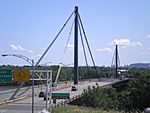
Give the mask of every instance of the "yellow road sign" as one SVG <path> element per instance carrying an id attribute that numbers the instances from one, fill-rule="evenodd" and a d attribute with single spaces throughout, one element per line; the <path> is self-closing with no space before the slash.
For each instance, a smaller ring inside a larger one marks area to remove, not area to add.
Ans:
<path id="1" fill-rule="evenodd" d="M 18 69 L 20 70 L 15 69 L 14 71 L 13 69 L 13 75 L 14 81 L 22 82 L 29 81 L 29 79 L 30 71 L 26 69 Z"/>

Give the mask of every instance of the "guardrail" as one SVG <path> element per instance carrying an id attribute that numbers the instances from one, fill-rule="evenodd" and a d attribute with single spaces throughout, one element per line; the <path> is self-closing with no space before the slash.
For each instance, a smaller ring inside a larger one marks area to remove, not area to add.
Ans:
<path id="1" fill-rule="evenodd" d="M 55 103 L 57 104 L 53 104 L 53 107 L 57 107 L 62 106 L 71 102 L 77 99 L 82 97 L 84 94 L 85 93 L 86 93 L 86 91 L 79 94 L 74 96 L 73 95 L 70 99 L 60 100 L 57 102 Z M 90 86 L 90 88 L 99 87 L 107 87 L 112 86 L 112 84 L 108 84 L 101 86 L 100 86 L 96 84 L 94 86 Z"/>
<path id="2" fill-rule="evenodd" d="M 59 101 L 55 104 L 53 104 L 53 107 L 57 107 L 62 106 L 71 102 L 77 99 L 82 97 L 83 95 L 83 93 L 79 94 L 70 98 L 70 99 L 61 100 Z"/>

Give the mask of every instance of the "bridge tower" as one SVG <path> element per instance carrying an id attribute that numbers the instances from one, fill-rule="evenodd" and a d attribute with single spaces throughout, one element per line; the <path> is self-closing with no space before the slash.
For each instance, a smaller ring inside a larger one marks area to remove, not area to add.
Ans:
<path id="1" fill-rule="evenodd" d="M 75 14 L 74 12 L 75 16 L 74 27 L 74 84 L 78 84 L 78 72 L 79 74 L 78 65 L 78 8 L 76 5 L 75 10 Z"/>
<path id="2" fill-rule="evenodd" d="M 116 45 L 115 53 L 116 53 L 115 58 L 116 70 L 115 68 L 116 77 L 118 77 L 118 46 Z"/>
<path id="3" fill-rule="evenodd" d="M 115 67 L 115 77 L 118 78 L 119 77 L 118 74 L 118 69 L 120 65 L 120 63 L 118 51 L 118 45 L 115 46 L 115 51 L 112 61 L 111 67 Z"/>

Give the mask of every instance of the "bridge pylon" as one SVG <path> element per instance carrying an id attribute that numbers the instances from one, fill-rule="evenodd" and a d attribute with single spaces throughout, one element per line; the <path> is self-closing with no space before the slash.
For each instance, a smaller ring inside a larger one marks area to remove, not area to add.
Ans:
<path id="1" fill-rule="evenodd" d="M 116 78 L 120 77 L 118 75 L 118 69 L 120 65 L 119 55 L 118 50 L 118 45 L 115 45 L 115 50 L 112 61 L 111 66 L 111 68 L 114 68 L 115 66 L 115 78 Z"/>
<path id="2" fill-rule="evenodd" d="M 79 73 L 78 66 L 78 8 L 79 7 L 75 6 L 75 14 L 74 12 L 75 16 L 74 27 L 74 84 L 78 84 L 78 77 Z"/>

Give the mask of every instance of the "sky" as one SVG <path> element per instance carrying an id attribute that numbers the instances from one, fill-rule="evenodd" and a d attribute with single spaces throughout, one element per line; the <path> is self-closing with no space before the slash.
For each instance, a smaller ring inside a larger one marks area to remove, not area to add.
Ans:
<path id="1" fill-rule="evenodd" d="M 46 49 L 55 37 L 73 11 L 75 6 L 78 6 L 80 14 L 85 31 L 96 66 L 110 66 L 115 49 L 116 43 L 118 46 L 120 64 L 121 66 L 128 65 L 135 63 L 150 63 L 150 13 L 149 15 L 150 10 L 149 6 L 150 0 L 0 0 L 0 55 L 5 54 L 17 54 L 25 56 L 37 62 Z M 72 17 L 64 29 L 50 49 L 44 57 L 40 63 L 40 65 L 47 63 L 47 65 L 56 65 L 62 62 L 63 64 L 68 66 L 73 64 L 74 30 L 70 30 L 74 20 L 74 15 Z M 31 65 L 23 59 L 11 56 L 5 57 L 0 56 L 0 65 Z M 85 63 L 81 41 L 81 38 L 79 34 L 79 65 L 85 65 Z M 92 65 L 91 59 L 85 42 L 86 53 L 88 60 L 89 65 Z M 67 43 L 68 36 L 70 41 Z M 65 52 L 65 47 L 67 48 Z M 51 62 L 49 64 L 46 62 Z"/>

